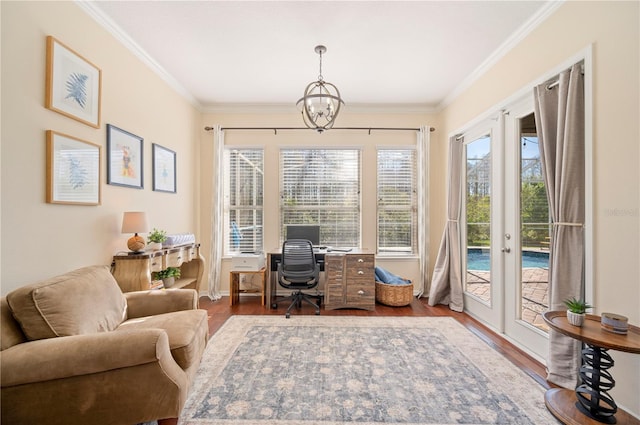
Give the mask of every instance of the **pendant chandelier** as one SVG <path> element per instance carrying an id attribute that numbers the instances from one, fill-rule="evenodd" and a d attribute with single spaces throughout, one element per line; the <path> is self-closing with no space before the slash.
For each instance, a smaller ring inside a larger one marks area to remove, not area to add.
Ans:
<path id="1" fill-rule="evenodd" d="M 319 73 L 318 80 L 307 85 L 303 97 L 297 101 L 297 105 L 301 110 L 305 125 L 309 128 L 314 129 L 320 133 L 333 127 L 341 106 L 344 103 L 337 88 L 334 84 L 324 81 L 322 74 L 322 56 L 328 49 L 322 45 L 317 45 L 314 50 L 319 54 L 320 60 Z"/>

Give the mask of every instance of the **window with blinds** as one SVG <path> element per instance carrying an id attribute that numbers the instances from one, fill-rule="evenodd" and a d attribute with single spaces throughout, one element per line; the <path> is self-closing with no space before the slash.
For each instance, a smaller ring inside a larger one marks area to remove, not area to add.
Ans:
<path id="1" fill-rule="evenodd" d="M 417 176 L 416 153 L 415 149 L 379 149 L 377 153 L 377 196 L 378 254 L 408 255 L 417 253 Z"/>
<path id="2" fill-rule="evenodd" d="M 264 174 L 264 154 L 263 149 L 243 149 L 225 148 L 224 154 L 225 176 L 224 194 L 225 204 L 225 253 L 263 251 L 263 196 Z"/>
<path id="3" fill-rule="evenodd" d="M 280 154 L 280 186 L 281 242 L 285 237 L 286 224 L 320 224 L 320 244 L 337 247 L 357 247 L 360 243 L 360 176 L 361 158 L 360 151 L 356 149 L 281 149 Z"/>

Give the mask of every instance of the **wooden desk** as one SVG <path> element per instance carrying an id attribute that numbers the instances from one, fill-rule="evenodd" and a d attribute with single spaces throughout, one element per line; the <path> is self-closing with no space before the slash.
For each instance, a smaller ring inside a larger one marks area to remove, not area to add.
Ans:
<path id="1" fill-rule="evenodd" d="M 244 290 L 240 289 L 240 275 L 245 274 L 256 274 L 260 276 L 261 282 L 261 297 L 262 305 L 265 305 L 265 298 L 266 268 L 262 268 L 261 270 L 257 271 L 230 271 L 230 305 L 232 306 L 239 303 L 239 294 L 242 292 L 251 292 Z"/>
<path id="2" fill-rule="evenodd" d="M 628 425 L 639 425 L 640 421 L 622 409 L 618 409 L 612 398 L 608 395 L 608 391 L 614 387 L 615 382 L 608 370 L 612 367 L 614 362 L 606 351 L 610 349 L 620 351 L 640 354 L 640 328 L 630 325 L 627 334 L 621 335 L 606 331 L 600 326 L 600 316 L 592 315 L 586 315 L 585 321 L 582 327 L 574 326 L 568 323 L 565 311 L 547 311 L 543 316 L 546 323 L 553 329 L 567 336 L 584 342 L 587 346 L 582 352 L 583 362 L 580 372 L 582 383 L 574 391 L 562 388 L 554 388 L 547 391 L 545 395 L 545 403 L 550 412 L 564 424 L 579 425 L 593 425 L 602 423 Z"/>
<path id="3" fill-rule="evenodd" d="M 325 302 L 325 309 L 344 308 L 360 308 L 370 310 L 375 309 L 375 281 L 374 277 L 375 255 L 369 251 L 354 248 L 350 251 L 319 250 L 315 255 L 321 272 L 325 272 L 326 265 L 330 263 L 334 265 L 326 274 L 317 287 L 324 292 Z M 267 273 L 266 300 L 269 309 L 273 307 L 277 294 L 277 275 L 278 265 L 281 260 L 281 250 L 274 250 L 267 253 Z M 356 275 L 344 271 L 348 269 L 352 270 Z M 333 260 L 328 262 L 329 257 Z M 350 261 L 354 261 L 353 266 Z"/>

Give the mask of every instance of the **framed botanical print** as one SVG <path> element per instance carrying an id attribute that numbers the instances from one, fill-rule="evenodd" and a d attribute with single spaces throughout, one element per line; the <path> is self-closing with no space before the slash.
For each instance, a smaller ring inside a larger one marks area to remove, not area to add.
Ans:
<path id="1" fill-rule="evenodd" d="M 101 146 L 64 134 L 48 130 L 46 134 L 46 155 L 47 159 L 46 172 L 46 202 L 58 204 L 99 205 L 101 201 L 101 191 L 100 182 Z"/>
<path id="2" fill-rule="evenodd" d="M 153 166 L 153 190 L 165 192 L 176 193 L 176 153 L 173 151 L 164 147 L 154 143 L 152 146 Z"/>
<path id="3" fill-rule="evenodd" d="M 53 37 L 47 36 L 47 62 L 45 107 L 96 128 L 100 128 L 101 90 L 101 70 L 83 57 Z"/>
<path id="4" fill-rule="evenodd" d="M 107 184 L 123 186 L 140 189 L 143 189 L 143 138 L 140 137 L 110 124 L 107 124 Z"/>

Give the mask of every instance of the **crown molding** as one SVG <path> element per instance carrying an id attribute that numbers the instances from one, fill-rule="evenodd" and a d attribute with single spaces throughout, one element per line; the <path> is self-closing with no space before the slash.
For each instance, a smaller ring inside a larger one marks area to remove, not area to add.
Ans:
<path id="1" fill-rule="evenodd" d="M 94 5 L 94 2 L 87 0 L 74 0 L 75 3 L 86 13 L 90 16 L 135 55 L 139 60 L 145 64 L 181 96 L 182 96 L 198 110 L 202 110 L 202 106 L 195 97 L 141 47 L 119 26 L 110 18 Z"/>
<path id="2" fill-rule="evenodd" d="M 282 114 L 301 113 L 293 103 L 289 104 L 245 103 L 221 103 L 204 105 L 201 109 L 203 113 L 220 114 Z M 347 104 L 341 108 L 341 113 L 350 114 L 374 114 L 378 113 L 391 114 L 432 114 L 438 112 L 437 108 L 426 104 L 357 104 Z"/>
<path id="3" fill-rule="evenodd" d="M 560 7 L 566 0 L 549 0 L 540 10 L 522 25 L 486 59 L 466 78 L 437 106 L 436 110 L 441 111 L 451 104 L 454 100 L 473 85 L 476 81 L 493 67 L 500 60 Z"/>

